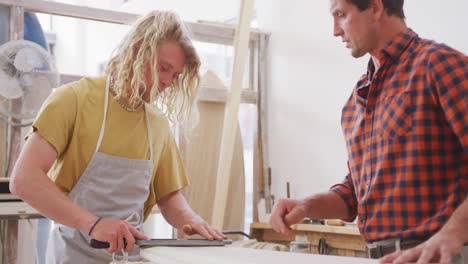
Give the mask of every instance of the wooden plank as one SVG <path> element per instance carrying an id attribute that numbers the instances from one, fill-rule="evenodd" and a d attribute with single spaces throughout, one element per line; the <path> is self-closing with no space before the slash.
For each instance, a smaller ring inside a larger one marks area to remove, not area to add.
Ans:
<path id="1" fill-rule="evenodd" d="M 337 263 L 344 264 L 363 264 L 378 263 L 378 260 L 350 257 L 345 257 L 318 255 L 264 250 L 260 250 L 244 248 L 230 247 L 219 247 L 203 248 L 187 247 L 183 248 L 165 247 L 154 247 L 141 250 L 141 255 L 150 261 L 161 264 L 172 264 L 211 263 L 239 264 L 248 263 L 266 263 L 273 264 L 296 263 L 310 263 L 333 264 Z"/>
<path id="2" fill-rule="evenodd" d="M 250 226 L 250 229 L 249 234 L 252 239 L 258 239 L 256 240 L 261 241 L 265 240 L 263 238 L 263 232 L 264 234 L 263 230 L 252 228 L 252 226 Z"/>
<path id="3" fill-rule="evenodd" d="M 244 71 L 248 48 L 249 33 L 251 16 L 253 9 L 253 0 L 241 0 L 240 16 L 239 14 L 240 21 L 237 28 L 234 44 L 235 49 L 234 64 L 230 90 L 231 93 L 226 106 L 222 137 L 220 155 L 218 164 L 217 179 L 215 194 L 215 201 L 213 210 L 212 225 L 219 228 L 223 226 L 228 189 L 230 178 L 230 172 L 236 133 L 235 129 L 237 124 L 242 85 L 244 75 Z"/>
<path id="4" fill-rule="evenodd" d="M 252 223 L 250 227 L 251 228 L 251 232 L 257 239 L 262 241 L 279 243 L 287 245 L 292 241 L 294 241 L 296 235 L 306 235 L 311 245 L 311 253 L 318 254 L 318 247 L 320 239 L 324 239 L 329 249 L 328 254 L 334 255 L 359 257 L 366 256 L 366 243 L 360 235 L 356 227 L 327 226 L 304 224 L 292 226 L 293 234 L 288 236 L 282 235 L 274 231 L 269 224 L 259 223 Z"/>
<path id="5" fill-rule="evenodd" d="M 191 132 L 189 140 L 185 140 L 183 135 L 180 138 L 180 147 L 188 173 L 188 177 L 191 184 L 188 188 L 184 189 L 184 195 L 193 210 L 198 213 L 201 217 L 210 221 L 212 214 L 216 184 L 216 173 L 218 166 L 218 160 L 220 153 L 220 145 L 222 137 L 222 129 L 224 121 L 225 104 L 216 102 L 198 102 L 198 108 L 200 116 L 198 125 Z M 227 205 L 225 212 L 225 219 L 221 230 L 243 230 L 245 220 L 245 174 L 243 148 L 240 126 L 236 124 L 236 138 L 230 174 L 231 174 L 229 185 Z M 209 87 L 213 87 L 217 90 L 226 91 L 227 87 L 223 83 L 212 71 L 207 71 L 201 79 L 200 83 L 200 87 L 202 91 Z M 228 236 L 231 239 L 243 239 L 240 237 Z"/>
<path id="6" fill-rule="evenodd" d="M 64 3 L 40 0 L 0 0 L 0 5 L 15 6 L 21 7 L 28 11 L 76 18 L 111 23 L 128 25 L 133 23 L 140 15 L 122 12 L 76 5 L 73 5 Z M 231 25 L 210 23 L 205 23 L 183 22 L 185 24 L 196 40 L 228 45 L 232 45 L 235 38 L 235 27 Z M 250 33 L 250 37 L 251 41 L 256 41 L 263 33 L 258 30 L 253 30 Z"/>
<path id="7" fill-rule="evenodd" d="M 322 225 L 302 224 L 297 224 L 290 227 L 294 230 L 300 231 L 323 232 L 341 234 L 346 234 L 360 236 L 359 229 L 355 226 L 332 226 Z M 272 229 L 271 225 L 264 223 L 252 223 L 250 227 L 253 229 Z"/>
<path id="8" fill-rule="evenodd" d="M 261 133 L 260 112 L 260 107 L 257 101 L 257 107 L 255 113 L 256 126 L 254 126 L 253 130 L 253 192 L 252 199 L 253 217 L 252 222 L 259 222 L 259 214 L 258 207 L 260 199 L 264 198 L 263 181 L 263 172 L 262 145 L 260 133 Z M 255 53 L 251 53 L 250 56 L 251 57 L 255 56 L 254 66 L 250 70 L 251 72 L 255 72 L 252 79 L 253 83 L 252 89 L 257 92 L 257 98 L 258 98 L 262 88 L 261 84 L 259 81 L 259 75 L 261 74 L 259 64 L 261 51 L 259 49 L 259 41 L 256 40 L 254 49 L 253 49 Z"/>
<path id="9" fill-rule="evenodd" d="M 251 230 L 252 228 L 255 229 L 272 229 L 271 225 L 264 223 L 255 223 L 255 222 L 250 225 Z"/>
<path id="10" fill-rule="evenodd" d="M 321 239 L 325 239 L 326 243 L 331 247 L 339 249 L 344 249 L 356 251 L 366 251 L 366 244 L 363 239 L 359 236 L 347 235 L 345 234 L 327 233 L 308 231 L 295 231 L 290 235 L 283 235 L 269 229 L 265 229 L 261 231 L 257 229 L 257 230 L 251 232 L 256 234 L 257 238 L 262 241 L 273 242 L 290 242 L 295 240 L 295 236 L 299 234 L 303 235 L 307 235 L 308 239 L 312 246 L 318 246 L 319 240 Z"/>
<path id="11" fill-rule="evenodd" d="M 236 29 L 235 25 L 217 22 L 209 21 L 199 21 L 196 23 L 188 23 L 189 27 L 194 34 L 198 34 L 201 36 L 205 35 L 207 37 L 211 37 L 215 36 L 215 37 L 220 39 L 224 39 L 227 45 L 232 45 L 235 38 L 235 33 Z M 250 31 L 249 43 L 249 47 L 254 46 L 254 43 L 257 42 L 262 35 L 269 35 L 269 33 L 262 31 L 258 29 L 251 28 Z"/>
<path id="12" fill-rule="evenodd" d="M 6 263 L 19 263 L 17 262 L 18 256 L 18 221 L 16 220 L 0 220 L 1 223 L 5 223 L 5 230 L 4 230 L 6 234 L 5 237 L 6 237 L 4 250 L 5 248 L 5 253 L 4 258 L 6 259 Z"/>
<path id="13" fill-rule="evenodd" d="M 205 88 L 200 91 L 199 99 L 203 101 L 210 102 L 227 102 L 229 97 L 229 91 L 212 88 Z M 241 93 L 240 103 L 252 104 L 256 104 L 257 102 L 257 93 L 253 91 L 245 89 L 243 89 Z"/>
<path id="14" fill-rule="evenodd" d="M 359 229 L 355 226 L 333 226 L 323 225 L 303 224 L 296 224 L 291 227 L 295 230 L 305 231 L 326 232 L 330 233 L 345 234 L 361 236 L 360 235 Z"/>
<path id="15" fill-rule="evenodd" d="M 21 134 L 21 128 L 11 126 L 10 124 L 6 124 L 6 137 L 3 137 L 6 139 L 5 176 L 9 178 L 15 162 L 19 155 L 21 144 L 20 140 Z M 18 221 L 6 221 L 7 228 L 6 239 L 9 243 L 5 244 L 5 250 L 7 263 L 16 263 L 18 259 L 18 256 L 25 252 L 23 247 L 19 248 L 18 240 L 22 237 L 18 235 Z M 10 7 L 9 36 L 9 40 L 18 40 L 24 38 L 24 8 L 15 5 Z M 10 106 L 12 110 L 22 108 L 22 99 L 15 99 L 11 101 Z"/>
<path id="16" fill-rule="evenodd" d="M 253 217 L 252 222 L 259 222 L 259 218 L 258 205 L 263 192 L 263 187 L 262 189 L 263 184 L 262 171 L 263 166 L 262 165 L 261 153 L 262 153 L 259 134 L 258 125 L 258 111 L 255 112 L 257 122 L 257 126 L 254 126 L 254 130 L 253 159 L 253 200 L 252 198 Z"/>
<path id="17" fill-rule="evenodd" d="M 222 24 L 212 24 L 198 23 L 184 22 L 188 29 L 192 34 L 195 40 L 208 42 L 226 45 L 233 45 L 235 38 L 235 27 L 231 25 Z M 247 46 L 253 46 L 253 43 L 258 40 L 263 33 L 257 30 L 252 29 L 250 33 L 250 39 Z"/>
<path id="18" fill-rule="evenodd" d="M 24 37 L 24 8 L 23 8 L 19 6 L 11 6 L 10 9 L 10 29 L 9 33 L 10 33 L 9 39 L 12 40 L 16 40 L 23 39 Z"/>
<path id="19" fill-rule="evenodd" d="M 259 40 L 259 72 L 259 88 L 257 108 L 258 118 L 259 144 L 261 147 L 262 174 L 263 192 L 263 196 L 265 199 L 266 208 L 266 213 L 271 213 L 272 207 L 272 203 L 270 185 L 272 179 L 270 173 L 269 175 L 270 169 L 269 152 L 268 141 L 267 106 L 267 86 L 266 75 L 268 59 L 267 58 L 267 50 L 268 36 L 264 35 Z"/>
<path id="20" fill-rule="evenodd" d="M 257 55 L 256 57 L 255 55 L 256 51 L 256 47 L 252 45 L 251 47 L 249 44 L 249 57 L 248 55 L 249 61 L 249 67 L 248 71 L 249 75 L 248 83 L 248 87 L 253 90 L 256 90 L 256 87 L 255 87 L 257 83 L 255 81 L 256 77 L 255 73 L 258 71 L 255 71 L 256 63 L 255 64 Z"/>
<path id="21" fill-rule="evenodd" d="M 108 10 L 89 7 L 49 1 L 39 0 L 0 0 L 0 5 L 20 6 L 28 11 L 49 14 L 76 18 L 118 24 L 132 24 L 138 17 L 138 15 L 115 11 Z"/>
<path id="22" fill-rule="evenodd" d="M 316 246 L 318 245 L 320 239 L 324 239 L 328 245 L 334 248 L 346 249 L 360 251 L 366 251 L 366 243 L 361 237 L 343 234 L 330 233 L 312 232 L 307 232 L 308 240 L 309 238 L 310 243 Z"/>
<path id="23" fill-rule="evenodd" d="M 264 230 L 263 233 L 263 241 L 270 242 L 282 242 L 280 241 L 286 242 L 290 242 L 295 240 L 295 233 L 293 233 L 289 235 L 283 235 L 272 230 Z"/>
<path id="24" fill-rule="evenodd" d="M 19 202 L 3 202 L 1 203 L 0 212 L 0 219 L 6 219 L 15 220 L 26 219 L 43 218 L 43 216 L 36 210 L 26 203 L 21 201 L 17 201 Z"/>

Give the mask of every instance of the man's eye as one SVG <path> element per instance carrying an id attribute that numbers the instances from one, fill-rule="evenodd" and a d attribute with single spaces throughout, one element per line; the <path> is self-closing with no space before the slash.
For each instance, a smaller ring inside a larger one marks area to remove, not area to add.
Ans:
<path id="1" fill-rule="evenodd" d="M 335 13 L 335 17 L 343 17 L 344 16 L 343 12 L 338 11 L 336 12 Z"/>

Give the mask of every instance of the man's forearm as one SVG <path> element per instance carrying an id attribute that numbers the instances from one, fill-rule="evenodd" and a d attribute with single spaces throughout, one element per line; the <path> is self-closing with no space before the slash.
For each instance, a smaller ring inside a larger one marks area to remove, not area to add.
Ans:
<path id="1" fill-rule="evenodd" d="M 62 193 L 43 172 L 38 170 L 36 171 L 28 171 L 28 175 L 16 175 L 13 183 L 13 189 L 22 199 L 44 215 L 49 218 L 60 223 L 82 231 L 86 233 L 91 225 L 92 225 L 96 218 L 95 216 L 83 208 L 70 201 L 67 196 Z"/>
<path id="2" fill-rule="evenodd" d="M 304 201 L 308 209 L 307 216 L 314 219 L 340 219 L 349 218 L 350 214 L 348 207 L 341 197 L 337 194 L 331 191 L 326 192 L 318 194 L 307 197 Z"/>
<path id="3" fill-rule="evenodd" d="M 53 146 L 48 143 L 38 132 L 33 132 L 29 137 L 25 144 L 12 172 L 10 182 L 10 190 L 21 198 L 41 213 L 51 219 L 60 223 L 82 231 L 86 233 L 97 218 L 87 210 L 70 201 L 68 197 L 48 178 L 47 173 L 55 160 L 56 160 L 57 154 Z"/>
<path id="4" fill-rule="evenodd" d="M 166 221 L 173 226 L 178 229 L 182 228 L 182 226 L 186 224 L 191 218 L 198 216 L 190 207 L 182 194 L 178 191 L 170 194 L 158 201 L 158 205 Z"/>

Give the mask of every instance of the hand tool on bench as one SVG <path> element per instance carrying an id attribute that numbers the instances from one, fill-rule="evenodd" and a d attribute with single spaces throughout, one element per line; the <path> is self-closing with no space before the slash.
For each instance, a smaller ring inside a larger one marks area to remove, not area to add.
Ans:
<path id="1" fill-rule="evenodd" d="M 164 246 L 169 247 L 197 247 L 218 246 L 223 246 L 227 245 L 232 244 L 232 240 L 218 240 L 196 239 L 151 239 L 149 240 L 136 240 L 135 244 L 143 248 L 152 247 Z M 94 248 L 103 249 L 107 248 L 110 246 L 108 242 L 104 242 L 92 239 L 89 245 Z M 125 238 L 124 243 L 126 247 Z"/>

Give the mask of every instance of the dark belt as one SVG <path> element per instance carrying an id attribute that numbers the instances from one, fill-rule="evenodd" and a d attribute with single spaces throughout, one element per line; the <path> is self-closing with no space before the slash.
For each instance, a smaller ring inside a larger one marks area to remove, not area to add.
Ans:
<path id="1" fill-rule="evenodd" d="M 394 252 L 397 250 L 397 246 L 398 240 L 389 240 L 387 241 L 381 241 L 372 243 L 367 245 L 367 250 L 369 258 L 376 259 L 380 258 L 386 255 Z M 401 251 L 402 250 L 412 248 L 418 245 L 423 242 L 425 241 L 423 240 L 404 240 L 406 241 L 401 241 L 399 242 Z"/>

